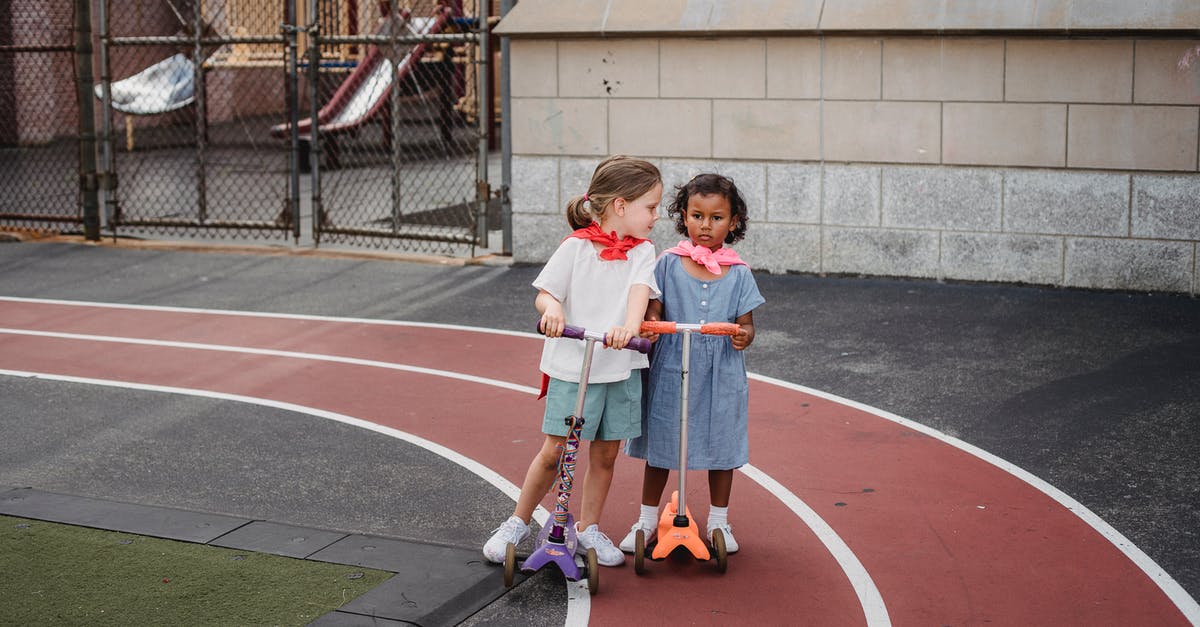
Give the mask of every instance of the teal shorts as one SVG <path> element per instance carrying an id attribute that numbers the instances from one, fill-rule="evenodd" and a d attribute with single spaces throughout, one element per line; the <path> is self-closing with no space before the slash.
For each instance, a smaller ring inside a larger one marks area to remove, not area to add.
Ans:
<path id="1" fill-rule="evenodd" d="M 584 423 L 581 436 L 582 440 L 623 440 L 638 437 L 641 433 L 641 418 L 642 378 L 639 371 L 634 371 L 626 380 L 608 383 L 590 383 L 587 387 L 584 408 Z M 565 419 L 574 413 L 579 384 L 551 378 L 548 389 L 542 431 L 547 435 L 567 436 L 568 426 Z"/>

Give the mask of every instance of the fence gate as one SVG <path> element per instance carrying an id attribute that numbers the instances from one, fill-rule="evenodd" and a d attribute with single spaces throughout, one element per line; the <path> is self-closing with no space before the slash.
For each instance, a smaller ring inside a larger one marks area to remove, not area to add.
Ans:
<path id="1" fill-rule="evenodd" d="M 36 3 L 25 0 L 12 0 L 0 13 L 0 224 L 31 230 L 74 230 L 82 226 L 79 110 L 76 99 L 73 22 L 75 15 L 70 2 Z"/>
<path id="2" fill-rule="evenodd" d="M 478 105 L 487 97 L 482 47 L 486 45 L 486 6 L 473 6 L 474 0 L 420 0 L 397 4 L 382 0 L 145 0 L 133 4 L 102 0 L 98 13 L 100 83 L 95 93 L 102 102 L 101 169 L 112 173 L 106 191 L 106 222 L 114 233 L 253 238 L 311 238 L 315 243 L 398 248 L 446 254 L 484 243 L 489 191 L 486 182 L 487 132 L 488 109 Z"/>
<path id="3" fill-rule="evenodd" d="M 310 0 L 304 64 L 309 112 L 296 126 L 299 143 L 312 146 L 312 158 L 302 165 L 311 169 L 314 210 L 314 238 L 321 242 L 380 247 L 399 244 L 405 248 L 445 254 L 467 246 L 486 245 L 488 224 L 499 227 L 499 202 L 490 202 L 487 181 L 489 74 L 487 65 L 488 1 L 477 0 L 350 3 Z"/>
<path id="4" fill-rule="evenodd" d="M 284 238 L 293 233 L 294 196 L 289 189 L 289 145 L 270 136 L 269 128 L 287 118 L 287 54 L 284 3 L 252 0 L 143 0 L 136 2 L 100 0 L 98 14 L 100 84 L 95 90 L 103 105 L 100 167 L 111 174 L 105 200 L 107 223 L 114 233 L 189 236 Z"/>

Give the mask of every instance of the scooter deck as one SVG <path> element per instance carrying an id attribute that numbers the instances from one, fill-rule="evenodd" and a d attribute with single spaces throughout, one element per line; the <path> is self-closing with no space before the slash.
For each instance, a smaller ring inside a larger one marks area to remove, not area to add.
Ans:
<path id="1" fill-rule="evenodd" d="M 690 514 L 690 508 L 685 508 L 685 514 L 688 520 L 688 527 L 675 527 L 675 520 L 678 510 L 678 491 L 674 491 L 671 501 L 666 507 L 660 518 L 657 533 L 657 541 L 652 550 L 650 558 L 656 560 L 664 559 L 679 547 L 685 547 L 697 560 L 710 560 L 711 554 L 708 545 L 700 534 L 695 518 Z"/>
<path id="2" fill-rule="evenodd" d="M 564 530 L 564 543 L 550 542 L 549 535 L 554 526 L 553 520 L 545 525 L 539 533 L 535 542 L 535 550 L 520 566 L 521 571 L 527 573 L 535 572 L 550 562 L 556 564 L 568 580 L 577 581 L 583 577 L 582 569 L 575 563 L 575 552 L 578 541 L 574 525 L 573 514 L 567 513 L 567 524 Z"/>

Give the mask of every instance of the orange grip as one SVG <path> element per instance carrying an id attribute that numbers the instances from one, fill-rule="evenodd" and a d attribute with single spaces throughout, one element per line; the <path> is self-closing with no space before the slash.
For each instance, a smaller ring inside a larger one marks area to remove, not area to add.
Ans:
<path id="1" fill-rule="evenodd" d="M 740 325 L 733 323 L 708 323 L 701 326 L 701 333 L 709 335 L 725 335 L 732 336 L 737 335 L 740 330 Z"/>
<path id="2" fill-rule="evenodd" d="M 640 327 L 641 332 L 659 334 L 672 334 L 676 333 L 676 323 L 671 321 L 643 321 Z"/>

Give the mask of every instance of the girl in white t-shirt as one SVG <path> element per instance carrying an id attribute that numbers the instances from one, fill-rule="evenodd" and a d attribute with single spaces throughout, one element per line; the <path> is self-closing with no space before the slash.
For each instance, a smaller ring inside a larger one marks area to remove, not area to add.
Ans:
<path id="1" fill-rule="evenodd" d="M 612 156 L 597 165 L 586 194 L 572 198 L 567 207 L 568 222 L 574 230 L 559 246 L 533 284 L 539 290 L 535 303 L 546 338 L 540 366 L 547 402 L 542 429 L 546 439 L 528 469 L 514 513 L 496 530 L 482 549 L 487 560 L 503 563 L 507 543 L 519 544 L 530 535 L 528 524 L 534 510 L 552 486 L 568 430 L 563 418 L 573 414 L 585 343 L 561 337 L 565 324 L 607 332 L 607 347 L 621 349 L 638 334 L 649 299 L 660 296 L 653 273 L 656 251 L 647 237 L 658 218 L 657 209 L 663 189 L 659 170 L 649 162 L 625 156 Z M 633 371 L 649 366 L 646 356 L 630 350 L 598 350 L 594 355 L 588 383 L 582 438 L 591 441 L 581 496 L 582 503 L 577 522 L 579 554 L 595 548 L 599 564 L 613 567 L 624 562 L 624 555 L 597 526 L 610 485 L 621 441 L 638 436 L 641 430 L 641 375 Z"/>

